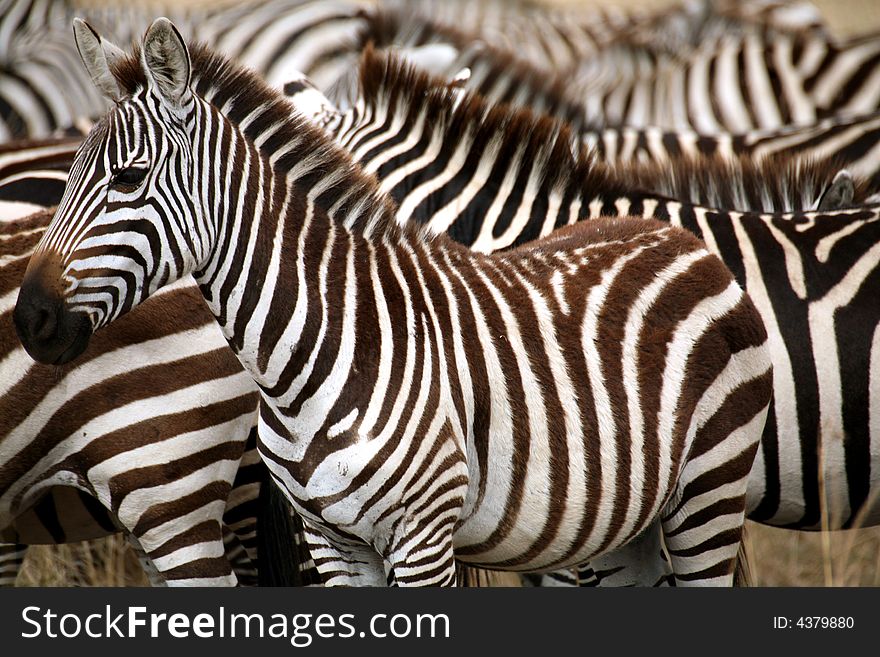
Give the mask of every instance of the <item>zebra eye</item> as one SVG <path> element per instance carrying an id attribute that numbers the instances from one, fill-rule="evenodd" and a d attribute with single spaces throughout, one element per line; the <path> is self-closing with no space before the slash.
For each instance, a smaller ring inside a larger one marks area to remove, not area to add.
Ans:
<path id="1" fill-rule="evenodd" d="M 127 167 L 119 170 L 112 177 L 110 183 L 111 186 L 127 190 L 132 190 L 139 186 L 144 180 L 148 172 L 147 168 L 135 167 Z"/>

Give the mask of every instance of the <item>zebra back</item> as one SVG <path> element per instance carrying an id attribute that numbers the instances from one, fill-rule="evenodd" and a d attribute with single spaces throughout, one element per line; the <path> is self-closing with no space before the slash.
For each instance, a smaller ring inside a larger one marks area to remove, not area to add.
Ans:
<path id="1" fill-rule="evenodd" d="M 775 153 L 791 155 L 806 159 L 834 158 L 844 165 L 856 176 L 878 181 L 880 171 L 880 112 L 857 116 L 834 116 L 806 126 L 790 126 L 779 129 L 752 131 L 738 134 L 722 133 L 710 135 L 687 131 L 670 131 L 659 128 L 610 128 L 599 131 L 586 131 L 581 136 L 585 146 L 595 151 L 599 158 L 609 164 L 647 161 L 668 162 L 680 157 L 722 156 L 728 158 L 749 157 L 756 160 Z"/>
<path id="2" fill-rule="evenodd" d="M 726 209 L 743 209 L 762 212 L 775 213 L 821 210 L 833 210 L 867 204 L 880 189 L 863 178 L 854 177 L 835 158 L 805 159 L 778 154 L 757 160 L 742 156 L 735 160 L 725 158 L 703 156 L 677 159 L 672 166 L 665 163 L 633 163 L 614 167 L 614 174 L 636 189 L 677 199 L 689 204 Z"/>

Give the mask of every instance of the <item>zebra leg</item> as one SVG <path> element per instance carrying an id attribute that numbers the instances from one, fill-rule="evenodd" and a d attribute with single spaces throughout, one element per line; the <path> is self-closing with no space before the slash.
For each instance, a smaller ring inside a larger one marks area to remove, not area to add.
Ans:
<path id="1" fill-rule="evenodd" d="M 231 565 L 240 586 L 258 586 L 258 568 L 257 563 L 250 555 L 239 536 L 224 523 L 223 530 L 224 551 Z"/>
<path id="2" fill-rule="evenodd" d="M 638 536 L 620 548 L 591 560 L 587 569 L 595 576 L 595 586 L 648 586 L 655 587 L 671 584 L 672 568 L 663 551 L 661 528 L 659 523 L 655 523 Z"/>
<path id="3" fill-rule="evenodd" d="M 226 505 L 223 518 L 224 525 L 235 536 L 225 535 L 226 552 L 241 585 L 286 586 L 319 585 L 321 580 L 308 551 L 301 521 L 271 477 L 257 450 L 257 431 L 255 423 L 249 433 L 245 448 Z M 264 552 L 273 552 L 281 547 L 295 564 L 288 563 L 277 573 L 274 558 L 263 559 Z M 271 523 L 272 532 L 263 530 L 267 523 Z M 294 545 L 292 553 L 288 551 L 291 539 Z M 277 546 L 271 542 L 278 541 Z M 242 547 L 246 554 L 241 553 Z"/>
<path id="4" fill-rule="evenodd" d="M 27 546 L 18 544 L 0 544 L 0 587 L 9 587 L 14 586 L 23 563 L 26 554 Z"/>
<path id="5" fill-rule="evenodd" d="M 307 546 L 302 519 L 293 509 L 284 493 L 269 475 L 268 468 L 262 467 L 265 477 L 260 486 L 259 499 L 259 508 L 257 514 L 257 534 L 259 573 L 258 581 L 260 586 L 300 586 L 323 583 Z"/>
<path id="6" fill-rule="evenodd" d="M 753 452 L 746 450 L 731 458 L 730 453 L 736 453 L 737 436 L 759 435 L 767 412 L 761 412 L 745 425 L 731 432 L 723 441 L 733 445 L 729 451 L 714 450 L 688 461 L 681 474 L 671 497 L 662 511 L 661 522 L 664 542 L 671 561 L 675 586 L 733 586 L 738 554 L 741 545 L 745 512 L 745 495 L 749 472 L 753 459 Z M 712 471 L 706 472 L 706 466 L 711 466 Z"/>
<path id="7" fill-rule="evenodd" d="M 545 573 L 525 573 L 520 576 L 522 586 L 535 587 L 593 587 L 598 586 L 599 580 L 589 563 L 576 568 L 561 570 Z"/>
<path id="8" fill-rule="evenodd" d="M 305 537 L 316 568 L 326 586 L 387 586 L 384 563 L 381 556 L 371 547 L 363 544 L 342 541 L 335 538 L 332 542 L 322 533 L 303 520 Z M 293 550 L 289 556 L 293 559 Z"/>
<path id="9" fill-rule="evenodd" d="M 207 586 L 237 586 L 237 579 L 225 551 L 222 526 L 219 520 L 214 518 L 207 519 L 200 513 L 198 518 L 192 518 L 193 514 L 177 517 L 139 534 L 132 532 L 132 537 L 140 547 L 145 559 L 156 569 L 153 574 L 148 566 L 145 570 L 153 582 L 160 579 L 169 587 Z"/>
<path id="10" fill-rule="evenodd" d="M 405 531 L 397 530 L 390 548 L 386 552 L 389 584 L 397 586 L 456 586 L 457 580 L 456 575 L 457 571 L 453 548 L 453 521 L 451 520 L 438 530 L 432 522 L 413 525 L 401 522 L 399 527 L 407 526 Z"/>

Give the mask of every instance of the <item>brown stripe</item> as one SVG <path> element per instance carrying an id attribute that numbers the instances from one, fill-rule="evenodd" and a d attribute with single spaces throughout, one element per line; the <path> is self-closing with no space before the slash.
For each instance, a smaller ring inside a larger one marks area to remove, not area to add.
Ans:
<path id="1" fill-rule="evenodd" d="M 199 559 L 178 566 L 162 572 L 165 579 L 170 581 L 187 579 L 192 578 L 209 578 L 226 576 L 232 573 L 231 564 L 225 556 Z"/>
<path id="2" fill-rule="evenodd" d="M 528 460 L 516 457 L 529 454 L 530 437 L 525 411 L 527 406 L 515 353 L 504 335 L 496 331 L 505 325 L 499 309 L 485 286 L 476 274 L 476 268 L 480 266 L 479 258 L 469 261 L 463 261 L 458 268 L 477 300 L 488 327 L 492 334 L 492 340 L 507 387 L 507 397 L 513 412 L 512 435 L 501 440 L 513 439 L 513 457 L 509 464 L 511 485 L 507 497 L 504 501 L 502 516 L 498 524 L 488 538 L 481 543 L 461 548 L 456 553 L 466 556 L 488 551 L 498 545 L 509 535 L 521 510 L 525 492 L 525 484 Z M 466 353 L 472 353 L 483 349 L 476 333 L 464 336 Z M 490 272 L 485 272 L 496 287 L 503 287 L 503 282 Z M 491 405 L 491 398 L 473 400 L 476 405 Z M 505 467 L 505 464 L 491 464 L 492 467 Z"/>
<path id="3" fill-rule="evenodd" d="M 126 374 L 114 377 L 74 395 L 54 413 L 39 434 L 26 446 L 0 468 L 0 485 L 7 486 L 32 469 L 39 460 L 69 437 L 71 431 L 92 419 L 128 403 L 166 394 L 203 381 L 207 372 L 219 378 L 237 372 L 225 370 L 223 366 L 229 351 L 219 350 L 223 358 L 210 358 L 219 354 L 200 355 L 172 363 L 140 368 Z M 181 432 L 180 425 L 189 412 L 184 412 L 181 418 L 174 420 L 152 418 L 130 425 L 120 433 L 115 431 L 91 443 L 88 454 L 99 461 L 108 456 L 132 448 L 157 442 Z M 13 393 L 0 398 L 0 418 L 15 413 L 11 426 L 17 425 L 35 406 L 33 398 L 28 398 L 24 393 L 33 382 L 30 377 L 14 386 Z M 231 401 L 230 411 L 240 414 L 253 412 L 256 395 L 252 393 Z M 52 388 L 52 381 L 43 381 L 45 389 Z M 115 442 L 128 435 L 126 442 Z M 209 418 L 203 426 L 212 426 Z M 229 402 L 225 402 L 217 406 L 222 407 Z"/>
<path id="4" fill-rule="evenodd" d="M 414 363 L 412 382 L 405 404 L 406 409 L 414 410 L 416 401 L 421 393 L 421 380 L 426 359 L 422 346 L 425 339 L 425 326 L 421 320 L 423 316 L 424 301 L 420 295 L 420 290 L 410 287 L 410 301 L 415 308 Z M 316 503 L 325 506 L 345 498 L 369 482 L 373 478 L 374 467 L 367 466 L 356 475 L 345 489 L 333 495 L 314 499 Z M 403 436 L 404 424 L 410 419 L 404 413 L 399 426 L 373 458 L 371 462 L 378 468 L 384 464 L 398 448 Z M 407 449 L 407 455 L 411 458 L 428 428 L 430 415 L 426 414 L 420 418 L 418 428 L 413 439 Z M 436 409 L 437 393 L 436 374 L 434 373 L 428 398 L 434 401 L 433 408 L 429 403 L 427 407 Z M 372 499 L 375 501 L 380 493 L 386 492 L 397 483 L 393 477 L 389 477 Z M 407 259 L 401 259 L 399 264 L 403 272 L 407 271 Z M 406 351 L 406 343 L 395 344 L 395 350 Z M 365 503 L 358 517 L 369 510 L 369 503 Z M 432 355 L 432 367 L 436 362 L 436 351 Z M 385 427 L 377 426 L 376 433 L 380 433 Z M 408 463 L 405 457 L 401 465 L 407 467 Z M 408 276 L 405 280 L 414 281 L 414 277 Z M 397 468 L 398 477 L 402 470 Z M 325 454 L 328 447 L 324 446 Z"/>
<path id="5" fill-rule="evenodd" d="M 188 546 L 206 542 L 220 540 L 221 530 L 217 522 L 213 520 L 207 520 L 191 527 L 167 540 L 156 548 L 149 551 L 148 555 L 153 559 L 157 559 L 172 553 L 175 551 Z"/>
<path id="6" fill-rule="evenodd" d="M 142 536 L 147 532 L 177 518 L 182 517 L 213 502 L 226 500 L 229 493 L 229 483 L 222 481 L 214 481 L 195 491 L 178 499 L 153 505 L 140 516 L 135 526 L 131 531 L 136 536 Z M 155 468 L 154 471 L 161 472 L 161 468 Z M 123 497 L 120 495 L 119 500 Z"/>
<path id="7" fill-rule="evenodd" d="M 0 401 L 0 435 L 5 435 L 24 420 L 41 400 L 66 376 L 99 356 L 127 346 L 137 345 L 145 341 L 199 328 L 213 321 L 196 289 L 189 288 L 163 295 L 149 300 L 132 312 L 119 318 L 111 327 L 98 331 L 93 337 L 87 349 L 75 362 L 62 366 L 47 366 L 34 364 L 25 378 L 17 382 Z M 93 417 L 112 408 L 113 404 L 148 396 L 152 385 L 167 392 L 182 386 L 166 375 L 161 365 L 158 369 L 147 369 L 131 373 L 119 381 L 126 386 L 122 388 L 105 387 L 96 389 L 95 395 L 107 394 L 110 398 L 101 396 L 70 417 Z M 192 368 L 182 379 L 194 382 L 204 379 L 207 372 L 218 375 L 224 372 L 228 375 L 242 369 L 236 358 L 224 347 L 220 347 L 218 339 L 218 348 L 208 354 L 191 357 L 193 365 L 187 365 L 185 361 L 178 361 L 178 369 Z M 0 315 L 0 345 L 10 350 L 19 346 L 10 312 Z M 198 364 L 198 359 L 203 357 L 208 360 Z"/>
<path id="8" fill-rule="evenodd" d="M 458 302 L 458 315 L 448 320 L 458 322 L 463 348 L 467 356 L 466 366 L 471 379 L 471 390 L 460 390 L 461 395 L 467 395 L 474 400 L 490 400 L 487 369 L 482 350 L 469 348 L 468 335 L 473 340 L 477 335 L 476 321 L 470 306 L 464 287 L 450 270 L 452 265 L 445 257 L 439 265 L 450 282 L 451 293 Z M 485 496 L 489 468 L 488 453 L 490 422 L 490 411 L 489 404 L 473 404 L 473 416 L 470 427 L 464 426 L 465 437 L 470 429 L 477 460 L 476 464 L 468 463 L 471 473 L 475 467 L 479 469 L 479 479 L 476 496 L 474 500 L 475 508 L 479 507 Z M 468 420 L 462 408 L 460 415 L 463 425 Z M 443 332 L 451 336 L 452 326 L 444 327 Z M 451 362 L 453 367 L 458 367 L 458 358 L 453 358 Z M 450 347 L 446 353 L 455 356 L 454 348 Z"/>
<path id="9" fill-rule="evenodd" d="M 549 357 L 544 347 L 544 337 L 549 341 L 562 341 L 573 338 L 558 332 L 545 337 L 534 310 L 534 305 L 525 289 L 512 277 L 511 269 L 498 262 L 499 270 L 514 282 L 511 287 L 502 288 L 506 301 L 516 314 L 527 359 L 545 412 L 547 425 L 547 438 L 551 455 L 548 493 L 550 500 L 547 516 L 533 543 L 514 559 L 497 563 L 500 568 L 530 561 L 536 557 L 553 542 L 556 537 L 568 502 L 567 495 L 570 471 L 565 415 L 555 377 L 549 365 Z M 549 296 L 546 284 L 542 286 L 542 280 L 531 281 L 537 287 L 542 298 Z M 527 413 L 522 413 L 522 420 L 525 425 L 528 421 Z M 542 269 L 540 279 L 546 280 L 546 271 Z M 581 440 L 582 436 L 572 436 L 572 440 Z M 558 315 L 555 324 L 559 326 Z"/>
<path id="10" fill-rule="evenodd" d="M 727 287 L 731 278 L 715 256 L 708 256 L 690 266 L 688 272 L 671 281 L 659 295 L 651 311 L 646 314 L 643 328 L 639 340 L 639 353 L 638 370 L 645 431 L 645 464 L 658 463 L 660 450 L 657 424 L 662 386 L 658 384 L 666 366 L 668 346 L 677 325 L 691 313 L 695 304 L 707 297 L 719 294 Z M 679 471 L 679 460 L 673 460 L 669 473 L 658 473 L 655 468 L 647 468 L 642 490 L 642 504 L 636 521 L 636 525 L 643 525 L 647 520 L 652 509 L 658 503 L 657 494 L 663 485 L 670 491 L 674 483 L 671 479 L 672 474 Z M 697 400 L 682 396 L 676 416 L 676 424 L 673 430 L 676 444 L 672 448 L 673 458 L 681 453 L 689 419 Z M 707 386 L 715 377 L 710 375 L 710 381 L 701 383 Z M 685 381 L 685 387 L 695 383 Z M 660 476 L 666 477 L 661 485 Z"/>
<path id="11" fill-rule="evenodd" d="M 265 391 L 270 397 L 282 396 L 290 387 L 293 381 L 303 369 L 308 361 L 311 349 L 317 344 L 320 327 L 320 314 L 318 310 L 339 294 L 339 290 L 334 290 L 333 279 L 329 279 L 328 288 L 329 299 L 321 298 L 316 280 L 307 283 L 307 298 L 308 308 L 307 319 L 299 337 L 298 348 L 287 361 L 276 385 Z M 300 255 L 305 259 L 304 271 L 314 274 L 319 271 L 324 247 L 330 235 L 329 219 L 314 218 L 306 242 L 305 251 Z M 293 306 L 289 291 L 276 286 L 274 295 L 282 297 L 287 305 Z M 276 326 L 274 332 L 280 335 L 284 330 L 285 326 Z M 271 331 L 273 324 L 270 316 L 265 327 Z"/>

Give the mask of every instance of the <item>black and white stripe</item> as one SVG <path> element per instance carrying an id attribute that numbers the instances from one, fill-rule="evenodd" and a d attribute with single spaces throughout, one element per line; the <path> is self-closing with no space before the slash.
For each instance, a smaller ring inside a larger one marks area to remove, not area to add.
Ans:
<path id="1" fill-rule="evenodd" d="M 27 546 L 14 544 L 4 544 L 0 543 L 0 587 L 14 586 L 26 554 Z"/>
<path id="2" fill-rule="evenodd" d="M 261 388 L 260 453 L 306 521 L 318 565 L 336 582 L 417 584 L 454 582 L 453 554 L 469 562 L 507 569 L 544 569 L 573 564 L 627 543 L 643 531 L 662 531 L 678 583 L 729 585 L 739 540 L 746 480 L 770 398 L 770 366 L 763 328 L 749 300 L 716 258 L 686 232 L 648 221 L 585 222 L 529 249 L 497 257 L 481 256 L 426 232 L 397 228 L 392 204 L 318 131 L 288 117 L 292 109 L 256 78 L 197 48 L 191 93 L 189 55 L 173 25 L 159 19 L 144 37 L 145 68 L 133 57 L 111 72 L 95 53 L 96 35 L 81 25 L 78 37 L 93 40 L 84 60 L 105 89 L 120 84 L 120 105 L 96 126 L 77 157 L 63 202 L 33 259 L 16 308 L 16 322 L 29 349 L 43 360 L 67 360 L 84 347 L 83 336 L 118 317 L 173 280 L 192 270 L 230 345 Z M 73 341 L 42 340 L 31 331 L 42 314 L 39 287 L 57 277 L 75 281 L 58 321 Z M 608 347 L 599 335 L 627 328 L 638 357 Z M 646 320 L 665 336 L 658 343 L 639 329 Z M 660 388 L 639 386 L 641 377 L 665 382 Z M 138 190 L 155 190 L 147 210 Z M 131 235 L 141 246 L 120 246 L 123 235 Z M 137 213 L 154 228 L 128 223 Z M 244 213 L 243 198 L 256 201 Z"/>
<path id="3" fill-rule="evenodd" d="M 851 116 L 877 112 L 880 93 L 871 81 L 875 78 L 880 39 L 872 36 L 840 44 L 813 32 L 775 35 L 771 40 L 760 33 L 748 33 L 693 52 L 685 59 L 632 46 L 619 46 L 605 49 L 585 63 L 574 81 L 571 74 L 548 72 L 510 54 L 479 43 L 463 45 L 446 67 L 431 71 L 449 78 L 465 67 L 472 72 L 466 86 L 494 101 L 524 105 L 570 122 L 577 131 L 629 127 L 650 127 L 709 135 L 779 129 L 793 125 L 809 125 L 836 115 Z"/>
<path id="4" fill-rule="evenodd" d="M 0 539 L 22 543 L 63 543 L 124 531 L 154 565 L 158 580 L 175 585 L 257 583 L 260 494 L 266 492 L 266 472 L 255 450 L 256 391 L 235 360 L 226 358 L 233 371 L 217 369 L 216 351 L 225 352 L 225 343 L 200 303 L 191 308 L 189 325 L 168 322 L 162 307 L 176 308 L 185 297 L 185 290 L 157 300 L 158 307 L 141 309 L 142 328 L 122 329 L 90 358 L 78 367 L 64 371 L 32 365 L 19 345 L 11 323 L 11 309 L 29 254 L 47 224 L 52 212 L 27 216 L 34 208 L 59 202 L 77 141 L 64 140 L 4 148 L 0 158 L 0 187 L 2 239 L 0 277 L 3 284 L 0 305 L 0 379 L 2 383 L 0 427 L 4 450 L 0 481 Z M 124 402 L 117 394 L 110 395 L 103 408 L 84 406 L 82 400 L 91 395 L 109 396 L 105 388 L 125 379 L 156 385 L 154 391 Z M 155 348 L 164 342 L 181 344 L 180 357 L 157 366 Z M 6 578 L 12 580 L 17 562 L 9 562 Z M 174 380 L 161 381 L 175 371 Z M 315 577 L 304 571 L 305 582 Z"/>
<path id="5" fill-rule="evenodd" d="M 476 98 L 412 73 L 393 61 L 373 56 L 364 63 L 362 95 L 356 108 L 330 122 L 330 131 L 400 204 L 399 220 L 425 221 L 433 232 L 446 232 L 459 241 L 486 252 L 516 245 L 578 220 L 599 216 L 642 215 L 680 223 L 707 241 L 755 297 L 774 341 L 775 406 L 764 440 L 765 459 L 749 491 L 752 519 L 783 526 L 818 529 L 822 502 L 817 488 L 821 470 L 828 469 L 825 483 L 835 514 L 829 520 L 831 528 L 848 527 L 861 512 L 860 522 L 878 522 L 869 507 L 880 486 L 877 477 L 880 449 L 869 411 L 876 359 L 870 335 L 877 323 L 871 298 L 876 294 L 876 208 L 868 207 L 820 214 L 760 215 L 755 212 L 816 211 L 832 191 L 839 171 L 835 161 L 815 162 L 779 157 L 762 162 L 705 162 L 616 172 L 582 153 L 571 154 L 572 133 L 568 129 L 514 109 L 493 107 Z M 858 205 L 877 193 L 878 183 L 853 176 L 851 204 Z M 835 445 L 844 451 L 819 465 L 819 444 Z M 850 322 L 863 328 L 858 348 L 847 336 Z M 848 132 L 844 125 L 829 128 L 827 143 Z M 679 178 L 660 185 L 658 170 Z M 835 462 L 848 464 L 842 471 L 834 469 Z"/>
<path id="6" fill-rule="evenodd" d="M 555 11 L 528 5 L 493 3 L 487 8 L 467 3 L 435 3 L 414 8 L 406 3 L 347 0 L 261 0 L 218 7 L 110 7 L 75 10 L 111 31 L 121 43 L 139 37 L 152 14 L 158 11 L 172 17 L 188 37 L 201 40 L 263 74 L 272 85 L 282 85 L 297 71 L 305 72 L 319 88 L 339 103 L 354 80 L 349 75 L 366 43 L 397 50 L 435 73 L 454 75 L 464 67 L 472 67 L 471 88 L 494 100 L 516 99 L 538 109 L 545 102 L 555 115 L 585 123 L 581 97 L 560 100 L 571 80 L 548 83 L 548 73 L 567 71 L 599 57 L 622 39 L 656 44 L 658 32 L 681 47 L 683 30 L 693 42 L 705 41 L 721 30 L 751 33 L 759 40 L 767 40 L 779 30 L 782 34 L 806 32 L 823 39 L 807 3 L 751 2 L 741 6 L 719 1 L 684 6 L 658 15 L 643 13 L 626 14 L 613 9 L 587 12 Z M 64 2 L 53 6 L 50 16 L 43 16 L 44 0 L 6 0 L 13 5 L 9 21 L 0 21 L 0 139 L 41 137 L 99 115 L 107 108 L 79 68 L 69 65 L 75 58 L 68 25 L 75 11 Z M 15 12 L 38 16 L 23 27 Z M 622 58 L 628 63 L 640 55 L 629 53 Z M 636 52 L 649 52 L 640 45 Z"/>
<path id="7" fill-rule="evenodd" d="M 443 150 L 436 152 L 420 167 L 412 167 L 414 171 L 407 171 L 407 164 L 416 161 L 423 152 L 411 145 L 412 155 L 405 149 L 398 149 L 393 160 L 382 156 L 396 145 L 411 141 L 418 145 L 435 141 L 427 132 L 413 140 L 398 132 L 390 131 L 386 136 L 377 129 L 381 126 L 405 125 L 411 128 L 419 125 L 418 121 L 391 118 L 386 111 L 390 102 L 388 98 L 382 99 L 382 89 L 374 86 L 370 110 L 362 115 L 373 119 L 373 125 L 364 119 L 357 126 L 370 128 L 361 131 L 373 140 L 370 148 L 359 150 L 356 142 L 353 147 L 357 156 L 369 164 L 375 161 L 386 162 L 381 166 L 371 166 L 383 181 L 397 180 L 397 184 L 388 187 L 405 204 L 409 192 L 418 198 L 420 186 L 425 185 L 437 192 L 434 199 L 447 199 L 442 203 L 436 200 L 416 205 L 418 209 L 411 217 L 421 220 L 435 216 L 441 217 L 454 207 L 462 218 L 468 217 L 468 206 L 455 206 L 456 194 L 464 193 L 461 184 L 448 186 L 448 191 L 432 181 L 444 171 L 444 167 L 429 167 L 429 164 L 448 162 L 455 150 L 482 152 L 470 143 L 460 144 L 449 135 L 471 134 L 462 118 L 455 121 L 443 117 L 443 112 L 449 113 L 451 107 L 458 105 L 460 114 L 465 114 L 469 102 L 463 102 L 460 96 L 451 101 L 443 101 L 443 93 L 449 93 L 441 88 L 433 97 L 434 109 L 425 118 L 433 130 L 449 129 L 447 134 L 435 139 L 444 146 Z M 622 212 L 640 213 L 652 208 L 656 216 L 665 217 L 676 216 L 682 212 L 689 217 L 690 227 L 700 231 L 706 230 L 705 222 L 698 222 L 692 210 L 679 210 L 677 203 L 667 207 L 665 203 L 653 204 L 652 199 L 633 195 L 631 186 L 609 183 L 608 174 L 598 175 L 594 170 L 591 176 L 589 165 L 571 166 L 566 178 L 572 187 L 555 206 L 558 212 L 549 226 L 557 226 L 595 212 L 610 213 Z M 768 503 L 759 500 L 778 500 L 774 502 L 786 512 L 771 512 L 770 523 L 815 528 L 815 518 L 821 505 L 816 487 L 804 482 L 815 481 L 817 475 L 816 462 L 808 459 L 802 472 L 768 472 L 762 477 L 753 473 L 760 481 L 749 489 L 757 506 L 764 506 Z M 554 204 L 515 197 L 499 196 L 506 190 L 528 187 L 524 183 L 501 188 L 493 192 L 493 183 L 487 182 L 478 192 L 467 192 L 475 198 L 482 198 L 485 205 L 491 205 L 491 198 L 498 198 L 496 204 L 506 210 L 496 216 L 496 221 L 507 225 L 519 211 L 516 204 L 511 205 L 511 200 L 517 200 L 522 204 L 528 202 L 526 214 L 530 219 L 523 234 L 512 233 L 512 241 L 539 234 L 545 225 L 546 209 Z M 472 177 L 481 163 L 491 169 L 496 180 L 504 180 L 506 173 L 500 166 L 491 166 L 490 153 L 483 152 L 480 158 L 474 158 L 452 171 L 453 175 L 447 176 L 450 181 L 457 179 L 466 181 L 468 186 L 473 184 Z M 781 446 L 768 446 L 768 451 L 804 451 L 808 454 L 816 439 L 813 434 L 799 432 L 784 435 L 775 439 L 783 441 Z M 533 172 L 527 169 L 511 178 L 515 181 L 528 179 L 531 174 L 537 175 L 552 162 L 557 170 L 563 170 L 570 157 L 565 156 L 566 139 L 562 137 L 556 150 L 550 149 L 554 157 L 544 156 L 544 167 L 535 165 Z M 836 498 L 847 497 L 850 477 L 854 480 L 857 488 L 865 486 L 871 491 L 875 485 L 868 481 L 859 484 L 859 474 L 853 470 L 846 478 L 834 477 L 836 485 L 829 493 Z M 389 87 L 399 89 L 411 89 L 415 98 L 428 98 L 425 104 L 430 104 L 432 98 L 421 93 L 421 88 L 410 81 L 402 84 L 395 83 L 392 76 L 383 83 Z M 403 113 L 408 112 L 413 100 L 404 96 L 395 99 Z M 742 271 L 741 256 L 735 255 L 729 262 L 735 271 Z M 512 120 L 499 111 L 493 115 L 498 126 Z M 487 111 L 470 111 L 471 122 L 481 117 L 485 122 Z M 813 199 L 818 201 L 825 188 L 821 185 L 815 185 Z M 539 133 L 536 137 L 536 143 L 551 143 L 548 139 L 549 134 Z M 848 516 L 833 519 L 834 526 L 846 525 L 849 520 Z M 482 132 L 484 141 L 492 141 L 491 129 Z M 850 216 L 842 215 L 837 225 L 845 225 Z M 509 139 L 515 144 L 523 138 L 514 133 Z M 847 312 L 855 314 L 862 312 L 855 304 Z M 834 254 L 844 264 L 850 256 Z M 421 106 L 416 104 L 412 115 L 417 118 Z M 538 185 L 538 199 L 547 190 Z M 447 227 L 463 219 L 446 220 Z M 469 242 L 463 231 L 458 238 Z M 863 501 L 854 503 L 854 508 L 861 508 Z M 354 122 L 348 131 L 355 135 Z M 771 457 L 776 466 L 766 466 L 779 468 L 780 464 Z M 757 243 L 765 243 L 767 239 L 761 238 Z M 792 339 L 803 341 L 803 335 Z M 422 198 L 427 199 L 432 196 L 423 194 Z M 796 190 L 801 193 L 808 188 Z M 804 207 L 810 207 L 809 203 L 804 203 Z M 494 122 L 486 121 L 491 127 Z M 479 224 L 477 232 L 469 235 L 479 234 Z M 397 174 L 407 172 L 406 176 Z M 410 183 L 404 182 L 409 177 Z"/>
<path id="8" fill-rule="evenodd" d="M 15 139 L 48 137 L 56 130 L 70 127 L 103 114 L 108 106 L 77 62 L 78 57 L 70 31 L 70 20 L 77 15 L 85 15 L 112 30 L 116 38 L 125 43 L 141 35 L 159 7 L 120 7 L 74 8 L 63 2 L 53 6 L 50 17 L 44 17 L 38 10 L 45 4 L 44 0 L 10 0 L 12 7 L 7 21 L 0 17 L 0 113 L 0 142 Z M 262 0 L 238 5 L 182 7 L 168 4 L 161 12 L 173 18 L 190 37 L 212 43 L 220 50 L 263 73 L 273 83 L 284 83 L 295 71 L 304 70 L 316 81 L 331 85 L 358 55 L 347 45 L 356 42 L 355 33 L 362 28 L 370 4 L 355 0 Z M 17 19 L 18 12 L 38 16 L 23 24 Z"/>

